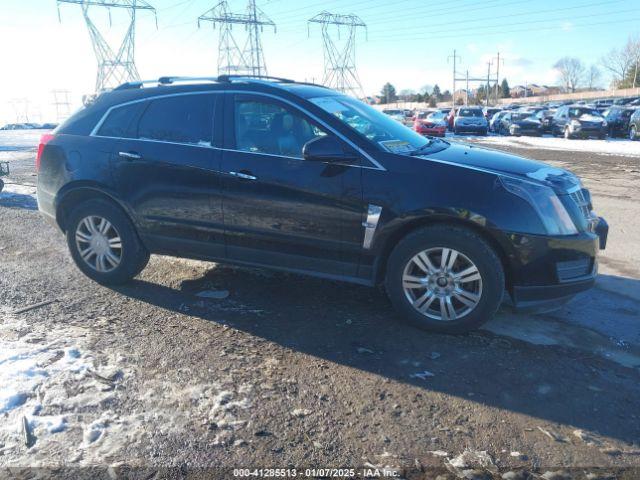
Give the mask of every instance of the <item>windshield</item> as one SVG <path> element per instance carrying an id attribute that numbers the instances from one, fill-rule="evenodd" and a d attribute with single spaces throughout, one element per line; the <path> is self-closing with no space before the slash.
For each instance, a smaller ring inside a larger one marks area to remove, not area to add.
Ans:
<path id="1" fill-rule="evenodd" d="M 428 120 L 435 121 L 440 121 L 445 119 L 447 115 L 439 111 L 438 112 L 434 112 L 430 114 L 426 117 Z"/>
<path id="2" fill-rule="evenodd" d="M 341 121 L 368 139 L 391 153 L 408 154 L 427 146 L 432 142 L 429 138 L 424 137 L 379 111 L 354 98 L 343 96 L 326 96 L 309 99 L 312 103 L 338 118 Z"/>
<path id="3" fill-rule="evenodd" d="M 599 117 L 602 115 L 596 110 L 588 108 L 570 108 L 568 113 L 570 118 L 578 118 L 582 116 L 583 115 L 590 115 Z"/>
<path id="4" fill-rule="evenodd" d="M 461 108 L 458 113 L 458 116 L 463 117 L 483 117 L 483 114 L 481 110 L 477 109 Z"/>

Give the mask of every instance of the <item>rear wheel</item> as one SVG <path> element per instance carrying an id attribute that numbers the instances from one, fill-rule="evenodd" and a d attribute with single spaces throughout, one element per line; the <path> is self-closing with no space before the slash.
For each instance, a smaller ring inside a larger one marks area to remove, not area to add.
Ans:
<path id="1" fill-rule="evenodd" d="M 422 329 L 445 333 L 462 333 L 477 328 L 492 318 L 501 303 L 504 290 L 504 273 L 500 260 L 492 248 L 476 233 L 461 227 L 445 226 L 434 226 L 421 229 L 409 235 L 396 246 L 389 259 L 385 287 L 394 306 L 409 322 Z"/>
<path id="2" fill-rule="evenodd" d="M 103 284 L 122 284 L 130 280 L 143 270 L 149 259 L 150 255 L 140 241 L 133 225 L 129 219 L 119 207 L 105 200 L 95 199 L 81 204 L 72 211 L 67 222 L 67 243 L 74 262 L 83 273 L 97 282 Z"/>

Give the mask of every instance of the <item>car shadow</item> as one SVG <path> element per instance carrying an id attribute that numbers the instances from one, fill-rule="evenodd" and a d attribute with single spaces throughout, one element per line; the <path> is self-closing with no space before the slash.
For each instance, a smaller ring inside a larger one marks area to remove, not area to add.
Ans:
<path id="1" fill-rule="evenodd" d="M 114 290 L 124 295 L 175 312 L 226 325 L 290 349 L 328 361 L 376 374 L 382 378 L 534 417 L 543 425 L 561 424 L 596 432 L 631 443 L 638 440 L 639 419 L 631 420 L 623 412 L 640 411 L 637 372 L 585 353 L 560 347 L 536 346 L 483 331 L 458 336 L 435 334 L 421 331 L 402 323 L 381 290 L 289 274 L 214 265 L 200 278 L 182 282 L 177 289 L 139 279 Z M 219 300 L 200 298 L 194 294 L 208 289 L 229 291 L 229 297 Z M 426 371 L 433 375 L 416 376 Z"/>
<path id="2" fill-rule="evenodd" d="M 4 190 L 0 192 L 0 207 L 10 208 L 14 208 L 32 210 L 37 210 L 38 207 L 36 198 L 32 194 L 27 194 L 8 192 Z"/>

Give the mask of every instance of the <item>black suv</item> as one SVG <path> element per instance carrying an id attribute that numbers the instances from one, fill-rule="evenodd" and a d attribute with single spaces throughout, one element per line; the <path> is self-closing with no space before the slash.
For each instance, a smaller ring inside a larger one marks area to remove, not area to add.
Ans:
<path id="1" fill-rule="evenodd" d="M 635 110 L 634 108 L 630 108 L 618 106 L 613 106 L 604 111 L 603 115 L 608 125 L 608 134 L 611 138 L 618 137 L 627 137 L 629 130 L 629 122 L 631 117 Z"/>
<path id="2" fill-rule="evenodd" d="M 566 139 L 577 138 L 581 138 L 596 137 L 600 139 L 605 139 L 607 132 L 607 123 L 599 111 L 591 107 L 580 105 L 569 105 L 558 108 L 553 118 L 551 129 L 553 135 L 563 135 Z"/>
<path id="3" fill-rule="evenodd" d="M 126 84 L 101 96 L 42 140 L 37 157 L 39 210 L 65 233 L 73 260 L 86 275 L 105 285 L 129 281 L 145 267 L 151 253 L 273 268 L 373 286 L 383 284 L 396 308 L 418 326 L 438 331 L 459 332 L 474 328 L 494 315 L 506 290 L 517 307 L 558 303 L 594 285 L 597 247 L 604 248 L 607 232 L 606 223 L 593 214 L 589 193 L 572 173 L 516 156 L 422 136 L 362 102 L 323 87 L 284 80 L 225 76 L 214 79 L 161 78 L 151 87 L 148 82 Z"/>

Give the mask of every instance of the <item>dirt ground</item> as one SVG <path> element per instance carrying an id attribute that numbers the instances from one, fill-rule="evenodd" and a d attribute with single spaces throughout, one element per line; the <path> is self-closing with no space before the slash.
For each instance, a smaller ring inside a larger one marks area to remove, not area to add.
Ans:
<path id="1" fill-rule="evenodd" d="M 33 149 L 0 152 L 0 160 L 10 158 L 13 172 L 0 199 L 0 475 L 33 475 L 33 467 L 48 467 L 40 472 L 110 478 L 131 474 L 141 478 L 234 477 L 233 469 L 296 469 L 297 477 L 350 476 L 350 472 L 323 472 L 304 469 L 353 468 L 356 477 L 378 474 L 406 478 L 545 478 L 640 478 L 640 201 L 640 157 L 522 148 L 515 143 L 499 147 L 574 170 L 592 191 L 596 208 L 611 224 L 609 244 L 600 261 L 600 278 L 596 288 L 577 297 L 560 310 L 542 315 L 516 314 L 505 308 L 484 330 L 463 336 L 432 335 L 407 326 L 397 317 L 383 293 L 374 289 L 285 274 L 154 256 L 143 274 L 130 285 L 114 289 L 99 286 L 83 276 L 72 263 L 62 236 L 40 218 L 34 199 Z M 219 298 L 197 297 L 203 290 L 214 291 Z M 247 472 L 275 477 L 275 470 Z M 52 302 L 23 312 L 23 307 Z"/>

